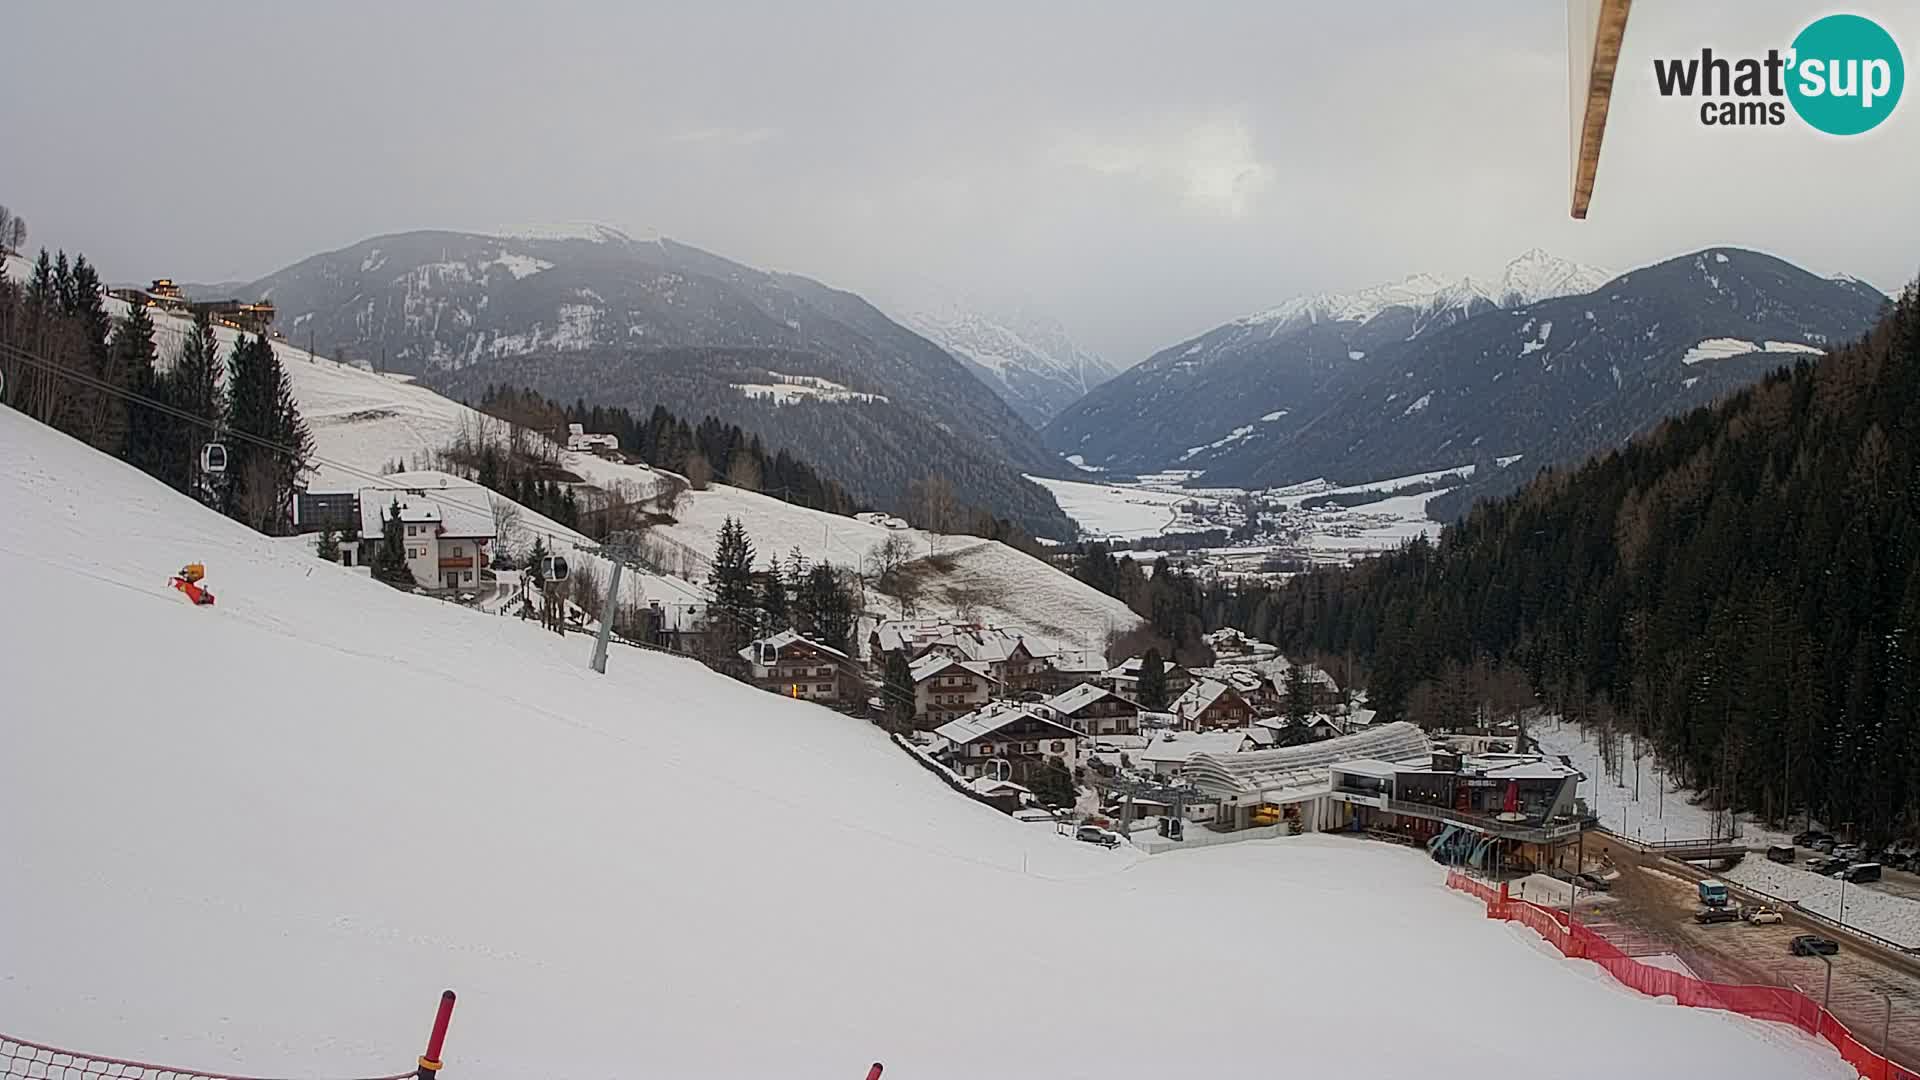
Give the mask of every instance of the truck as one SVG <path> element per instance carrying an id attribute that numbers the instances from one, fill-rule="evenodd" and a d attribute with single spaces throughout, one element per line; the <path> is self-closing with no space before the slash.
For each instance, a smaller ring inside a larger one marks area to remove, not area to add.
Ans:
<path id="1" fill-rule="evenodd" d="M 1704 880 L 1698 883 L 1698 896 L 1701 903 L 1710 907 L 1725 907 L 1729 901 L 1728 887 L 1725 883 L 1717 880 Z"/>

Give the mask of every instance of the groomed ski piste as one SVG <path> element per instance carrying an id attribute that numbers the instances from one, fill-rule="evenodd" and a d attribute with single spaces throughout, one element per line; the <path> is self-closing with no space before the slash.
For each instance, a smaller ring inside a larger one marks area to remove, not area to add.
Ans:
<path id="1" fill-rule="evenodd" d="M 630 1076 L 847 1078 L 879 1059 L 893 1078 L 1286 1076 L 1850 1077 L 1832 1050 L 1787 1028 L 1638 996 L 1450 890 L 1425 855 L 1375 843 L 1309 835 L 1151 857 L 1077 843 L 955 796 L 863 721 L 759 692 L 674 657 L 617 649 L 604 677 L 587 670 L 584 641 L 400 593 L 249 532 L 61 434 L 0 408 L 0 572 L 8 583 L 0 673 L 6 696 L 0 759 L 0 1031 L 63 1047 L 232 1073 L 315 1078 L 407 1071 L 441 988 L 462 994 L 441 1075 L 462 1080 Z M 165 583 L 185 562 L 202 562 L 219 604 L 196 608 Z"/>

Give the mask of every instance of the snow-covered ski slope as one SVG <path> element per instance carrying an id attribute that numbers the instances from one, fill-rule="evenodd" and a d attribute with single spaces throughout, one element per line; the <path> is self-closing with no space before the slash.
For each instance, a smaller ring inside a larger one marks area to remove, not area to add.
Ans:
<path id="1" fill-rule="evenodd" d="M 318 1077 L 409 1070 L 439 990 L 460 990 L 445 1074 L 468 1080 L 629 1076 L 848 1078 L 878 1058 L 899 1078 L 1337 1075 L 1414 1071 L 1435 1078 L 1550 1075 L 1825 1079 L 1850 1075 L 1832 1051 L 1784 1028 L 1642 998 L 1484 914 L 1419 854 L 1367 842 L 1310 836 L 1151 857 L 1081 845 L 956 797 L 861 721 L 759 692 L 676 658 L 619 649 L 605 677 L 587 671 L 583 640 L 395 592 L 255 535 L 19 414 L 0 408 L 0 574 L 9 583 L 0 651 L 0 852 L 0 1020 L 7 1032 L 78 1049 L 236 1073 Z M 196 609 L 163 584 L 187 560 L 203 561 L 218 606 Z"/>

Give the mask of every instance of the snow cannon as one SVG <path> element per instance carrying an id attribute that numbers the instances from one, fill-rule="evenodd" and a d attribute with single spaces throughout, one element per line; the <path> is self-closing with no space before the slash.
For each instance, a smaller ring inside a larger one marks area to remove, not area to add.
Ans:
<path id="1" fill-rule="evenodd" d="M 178 574 L 170 579 L 169 584 L 184 594 L 197 606 L 212 606 L 215 602 L 214 593 L 200 585 L 206 573 L 202 563 L 190 563 L 183 567 Z"/>

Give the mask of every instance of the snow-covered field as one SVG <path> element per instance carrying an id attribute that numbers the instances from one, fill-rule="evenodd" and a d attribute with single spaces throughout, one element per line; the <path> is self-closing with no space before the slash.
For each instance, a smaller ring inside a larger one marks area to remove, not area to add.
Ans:
<path id="1" fill-rule="evenodd" d="M 1415 852 L 1323 836 L 1256 842 L 1150 859 L 1072 842 L 954 796 L 864 722 L 760 692 L 673 657 L 619 650 L 604 677 L 586 670 L 581 640 L 398 593 L 257 536 L 19 414 L 0 409 L 0 571 L 9 583 L 0 682 L 9 691 L 0 764 L 0 1015 L 8 1032 L 78 1049 L 242 1073 L 315 1076 L 410 1070 L 440 988 L 462 992 L 444 1059 L 459 1077 L 856 1077 L 875 1059 L 901 1077 L 1337 1075 L 1417 1069 L 1423 1077 L 1552 1076 L 1849 1077 L 1833 1051 L 1788 1029 L 1634 995 L 1583 964 L 1548 954 L 1442 885 L 1438 868 Z M 219 605 L 196 609 L 163 584 L 188 559 L 203 560 Z M 1145 1027 L 1123 1027 L 1161 987 L 1179 987 L 1177 1006 L 1157 998 Z M 1136 947 L 1166 927 L 1175 948 Z M 1193 917 L 1226 904 L 1245 918 Z"/>
<path id="2" fill-rule="evenodd" d="M 1341 487 L 1320 480 L 1254 493 L 1270 513 L 1277 510 L 1280 523 L 1298 534 L 1298 542 L 1261 549 L 1308 555 L 1321 562 L 1338 562 L 1393 548 L 1413 538 L 1437 532 L 1440 526 L 1426 515 L 1425 502 L 1450 489 L 1445 488 L 1408 495 L 1393 494 L 1406 487 L 1472 476 L 1473 465 Z M 1064 511 L 1092 536 L 1127 540 L 1238 524 L 1245 515 L 1227 504 L 1248 493 L 1232 488 L 1184 488 L 1179 485 L 1193 474 L 1177 473 L 1138 478 L 1127 484 L 1028 477 L 1051 490 Z M 1380 500 L 1350 507 L 1334 504 L 1302 509 L 1299 503 L 1315 495 L 1379 492 Z M 1248 553 L 1255 548 L 1219 549 L 1216 554 Z"/>
<path id="3" fill-rule="evenodd" d="M 967 536 L 944 536 L 913 529 L 896 530 L 787 503 L 772 497 L 716 484 L 705 492 L 685 492 L 675 510 L 678 523 L 656 531 L 696 550 L 711 553 L 726 517 L 738 519 L 754 543 L 758 558 L 783 557 L 796 545 L 811 559 L 860 568 L 870 553 L 893 536 L 905 537 L 915 557 L 936 556 L 945 569 L 929 576 L 921 614 L 959 614 L 1029 632 L 1061 645 L 1100 649 L 1110 631 L 1131 629 L 1142 621 L 1125 604 L 1034 558 L 998 542 Z M 869 589 L 865 600 L 871 610 L 899 614 L 891 599 Z"/>
<path id="4" fill-rule="evenodd" d="M 1179 506 L 1190 503 L 1213 503 L 1219 500 L 1182 490 L 1176 486 L 1126 485 L 1062 480 L 1030 475 L 1031 480 L 1049 489 L 1064 512 L 1093 537 L 1133 539 L 1175 531 L 1182 518 Z M 1188 528 L 1205 528 L 1205 523 L 1194 522 Z"/>
<path id="5" fill-rule="evenodd" d="M 1751 854 L 1723 876 L 1733 881 L 1789 901 L 1798 901 L 1805 909 L 1909 947 L 1920 947 L 1920 900 L 1884 892 L 1870 885 L 1845 884 L 1843 896 L 1842 881 L 1807 872 L 1802 864 L 1782 865 Z"/>
<path id="6" fill-rule="evenodd" d="M 1552 716 L 1529 724 L 1528 733 L 1538 740 L 1544 752 L 1566 755 L 1588 778 L 1578 789 L 1604 827 L 1619 834 L 1649 842 L 1726 837 L 1733 825 L 1723 814 L 1716 823 L 1714 811 L 1697 803 L 1698 793 L 1682 787 L 1658 767 L 1650 745 L 1645 748 L 1638 764 L 1638 796 L 1636 800 L 1634 739 L 1620 734 L 1617 767 L 1609 771 L 1603 759 L 1599 735 Z M 1786 841 L 1785 835 L 1744 818 L 1738 823 L 1741 842 L 1750 847 Z"/>

